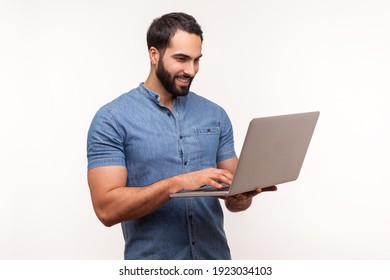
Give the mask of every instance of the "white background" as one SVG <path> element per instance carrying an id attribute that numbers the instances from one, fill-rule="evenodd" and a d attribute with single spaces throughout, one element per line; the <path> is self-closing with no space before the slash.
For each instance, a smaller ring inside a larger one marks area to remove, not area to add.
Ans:
<path id="1" fill-rule="evenodd" d="M 97 219 L 92 209 L 86 177 L 86 136 L 90 121 L 98 108 L 146 79 L 149 69 L 145 33 L 152 20 L 167 12 L 183 11 L 194 15 L 202 26 L 205 38 L 200 71 L 193 84 L 192 90 L 222 105 L 231 117 L 236 134 L 236 150 L 240 151 L 248 122 L 253 117 L 319 110 L 321 115 L 298 181 L 279 186 L 278 192 L 259 195 L 249 210 L 243 213 L 225 213 L 225 226 L 234 259 L 390 259 L 389 119 L 390 33 L 390 3 L 385 0 L 341 0 L 319 1 L 301 0 L 207 1 L 124 1 L 79 0 L 63 1 L 8 1 L 0 0 L 0 134 L 1 159 L 0 192 L 0 259 L 123 259 L 123 239 L 120 226 L 105 228 Z"/>

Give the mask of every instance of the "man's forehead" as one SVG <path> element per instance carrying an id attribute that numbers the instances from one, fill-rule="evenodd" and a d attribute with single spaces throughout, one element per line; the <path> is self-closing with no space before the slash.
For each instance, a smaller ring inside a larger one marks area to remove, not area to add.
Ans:
<path id="1" fill-rule="evenodd" d="M 165 51 L 169 51 L 170 54 L 180 54 L 187 55 L 191 57 L 199 57 L 203 54 L 201 53 L 202 49 L 202 42 L 200 36 L 183 31 L 179 30 L 178 30 L 172 38 L 171 37 L 170 43 Z"/>

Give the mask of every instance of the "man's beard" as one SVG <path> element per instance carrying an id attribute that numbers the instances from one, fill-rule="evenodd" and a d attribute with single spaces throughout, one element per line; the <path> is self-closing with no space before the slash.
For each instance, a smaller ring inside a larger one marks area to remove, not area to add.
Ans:
<path id="1" fill-rule="evenodd" d="M 170 73 L 164 67 L 162 59 L 160 59 L 159 62 L 156 72 L 156 75 L 159 80 L 166 90 L 175 97 L 180 96 L 186 96 L 189 92 L 190 87 L 193 79 L 194 78 L 188 75 L 179 75 L 172 77 Z M 190 79 L 188 86 L 182 87 L 176 87 L 175 82 L 176 78 L 180 78 L 180 77 L 188 79 Z"/>

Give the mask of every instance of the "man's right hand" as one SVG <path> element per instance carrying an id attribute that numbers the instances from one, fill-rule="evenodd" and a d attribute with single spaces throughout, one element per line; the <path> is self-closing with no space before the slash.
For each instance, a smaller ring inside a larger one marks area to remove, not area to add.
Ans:
<path id="1" fill-rule="evenodd" d="M 194 190 L 199 188 L 205 185 L 217 188 L 218 189 L 222 188 L 224 184 L 230 185 L 233 179 L 233 175 L 228 171 L 223 169 L 211 168 L 207 168 L 202 170 L 182 174 L 175 176 L 178 181 L 177 189 L 174 189 L 173 194 L 182 190 Z"/>

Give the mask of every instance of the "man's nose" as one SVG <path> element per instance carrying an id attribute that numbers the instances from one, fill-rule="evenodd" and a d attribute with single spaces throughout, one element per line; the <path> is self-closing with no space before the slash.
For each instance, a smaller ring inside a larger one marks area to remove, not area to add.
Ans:
<path id="1" fill-rule="evenodd" d="M 190 62 L 186 63 L 186 66 L 184 70 L 185 74 L 190 75 L 188 76 L 194 77 L 195 75 L 198 71 L 199 67 L 196 62 Z"/>

